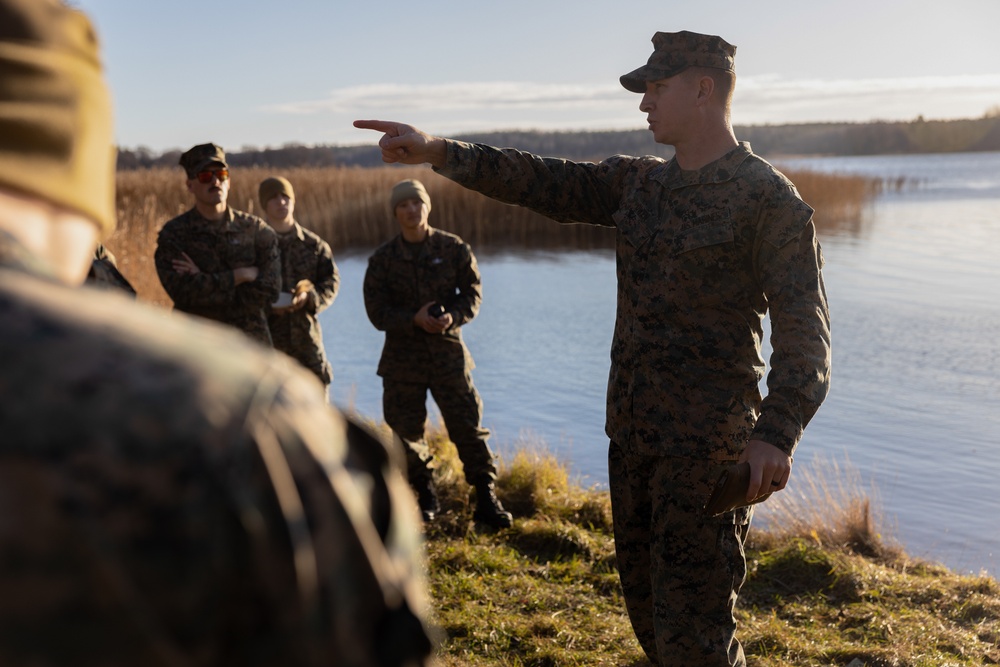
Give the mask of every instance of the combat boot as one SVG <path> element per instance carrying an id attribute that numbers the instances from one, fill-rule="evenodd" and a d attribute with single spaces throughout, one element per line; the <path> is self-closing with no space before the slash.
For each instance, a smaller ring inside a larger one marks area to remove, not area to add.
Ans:
<path id="1" fill-rule="evenodd" d="M 473 515 L 473 520 L 495 528 L 506 528 L 512 526 L 512 515 L 504 509 L 496 495 L 494 480 L 488 476 L 477 478 L 474 484 L 476 492 L 476 508 Z"/>
<path id="2" fill-rule="evenodd" d="M 418 506 L 420 510 L 422 519 L 424 523 L 429 523 L 433 521 L 440 510 L 440 506 L 439 501 L 430 478 L 411 481 L 411 485 L 416 494 Z"/>

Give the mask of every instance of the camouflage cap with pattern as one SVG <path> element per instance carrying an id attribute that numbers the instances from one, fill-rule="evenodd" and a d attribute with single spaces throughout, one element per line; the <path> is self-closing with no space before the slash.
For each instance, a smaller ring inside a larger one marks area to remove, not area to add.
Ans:
<path id="1" fill-rule="evenodd" d="M 647 82 L 669 78 L 691 67 L 707 67 L 734 71 L 734 59 L 736 47 L 717 36 L 707 35 L 686 31 L 673 33 L 657 32 L 652 39 L 654 50 L 646 65 L 620 77 L 620 82 L 627 90 L 637 93 L 645 93 Z"/>
<path id="2" fill-rule="evenodd" d="M 192 177 L 206 167 L 212 164 L 221 164 L 223 167 L 228 168 L 225 157 L 225 153 L 221 147 L 213 143 L 207 143 L 194 146 L 180 156 L 179 163 L 185 170 L 188 176 Z"/>

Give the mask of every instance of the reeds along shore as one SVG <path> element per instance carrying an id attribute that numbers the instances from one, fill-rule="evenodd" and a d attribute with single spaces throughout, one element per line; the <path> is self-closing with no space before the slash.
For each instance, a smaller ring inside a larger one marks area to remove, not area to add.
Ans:
<path id="1" fill-rule="evenodd" d="M 466 189 L 424 167 L 389 167 L 373 169 L 342 167 L 275 169 L 259 168 L 233 168 L 229 202 L 232 207 L 261 214 L 256 191 L 261 179 L 278 174 L 291 180 L 296 194 L 296 220 L 328 241 L 335 254 L 351 250 L 368 251 L 399 232 L 388 206 L 388 194 L 393 185 L 404 178 L 416 178 L 425 183 L 432 200 L 431 225 L 460 235 L 479 252 L 492 248 L 596 249 L 613 247 L 613 230 L 589 225 L 560 225 L 526 209 L 503 204 Z M 193 206 L 181 168 L 121 171 L 117 177 L 117 201 L 118 231 L 106 243 L 118 260 L 119 268 L 132 283 L 142 300 L 169 306 L 171 302 L 160 286 L 152 260 L 158 232 L 163 223 Z M 786 173 L 798 187 L 804 199 L 817 210 L 816 221 L 822 232 L 855 233 L 860 229 L 864 204 L 882 187 L 878 181 L 855 176 L 833 175 L 804 171 Z"/>

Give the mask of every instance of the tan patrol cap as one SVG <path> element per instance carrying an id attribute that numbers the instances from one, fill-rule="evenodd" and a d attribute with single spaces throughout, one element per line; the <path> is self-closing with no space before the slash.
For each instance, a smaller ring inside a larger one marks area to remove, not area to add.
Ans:
<path id="1" fill-rule="evenodd" d="M 686 31 L 673 33 L 657 32 L 652 39 L 654 50 L 646 65 L 620 77 L 621 84 L 628 90 L 635 93 L 645 93 L 647 82 L 669 78 L 691 67 L 707 67 L 734 71 L 734 59 L 736 47 L 717 36 L 707 35 Z"/>
<path id="2" fill-rule="evenodd" d="M 228 168 L 225 158 L 225 153 L 221 147 L 213 143 L 207 143 L 194 146 L 180 156 L 179 163 L 185 170 L 188 176 L 192 178 L 206 167 L 215 164 L 221 164 L 224 168 Z"/>
<path id="3" fill-rule="evenodd" d="M 60 0 L 0 0 L 0 186 L 29 194 L 88 217 L 100 226 L 105 237 L 115 228 L 114 176 L 115 160 L 111 98 L 101 70 L 97 37 L 89 20 L 81 12 L 67 8 Z"/>

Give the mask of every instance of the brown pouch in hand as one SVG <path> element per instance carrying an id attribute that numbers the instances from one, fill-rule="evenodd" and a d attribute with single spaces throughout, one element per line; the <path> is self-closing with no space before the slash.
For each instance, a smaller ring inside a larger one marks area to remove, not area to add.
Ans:
<path id="1" fill-rule="evenodd" d="M 718 479 L 708 502 L 705 507 L 705 513 L 710 516 L 716 516 L 744 506 L 755 504 L 767 499 L 772 493 L 763 494 L 749 503 L 746 499 L 750 478 L 751 470 L 749 462 L 743 462 L 730 465 L 723 469 Z"/>

